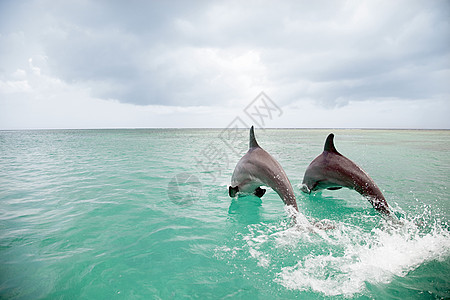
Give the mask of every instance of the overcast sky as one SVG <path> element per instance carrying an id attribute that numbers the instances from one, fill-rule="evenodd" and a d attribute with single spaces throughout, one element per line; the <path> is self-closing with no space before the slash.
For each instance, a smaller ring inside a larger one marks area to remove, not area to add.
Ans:
<path id="1" fill-rule="evenodd" d="M 243 111 L 262 90 L 283 112 L 265 125 L 269 127 L 386 128 L 450 128 L 450 1 L 150 1 L 93 1 L 87 0 L 43 1 L 16 1 L 0 0 L 0 129 L 41 128 L 180 127 L 226 127 L 236 116 L 244 116 Z"/>

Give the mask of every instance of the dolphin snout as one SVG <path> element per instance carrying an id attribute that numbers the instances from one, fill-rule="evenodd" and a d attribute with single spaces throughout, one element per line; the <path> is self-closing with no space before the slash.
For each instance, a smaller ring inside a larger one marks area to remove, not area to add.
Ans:
<path id="1" fill-rule="evenodd" d="M 311 191 L 306 184 L 302 184 L 301 191 L 305 193 L 310 194 L 311 192 Z"/>

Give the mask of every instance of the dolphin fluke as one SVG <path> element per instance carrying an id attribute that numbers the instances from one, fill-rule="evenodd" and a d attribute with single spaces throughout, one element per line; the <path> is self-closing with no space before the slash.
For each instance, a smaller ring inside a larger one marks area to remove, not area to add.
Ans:
<path id="1" fill-rule="evenodd" d="M 259 146 L 256 140 L 254 133 L 254 126 L 252 126 L 250 130 L 250 134 L 249 149 L 256 147 L 260 147 Z"/>

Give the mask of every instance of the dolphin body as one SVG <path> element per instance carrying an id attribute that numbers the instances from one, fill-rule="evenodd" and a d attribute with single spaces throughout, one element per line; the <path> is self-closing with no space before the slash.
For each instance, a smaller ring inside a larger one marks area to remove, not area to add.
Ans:
<path id="1" fill-rule="evenodd" d="M 389 207 L 381 191 L 369 175 L 361 168 L 352 161 L 341 154 L 337 151 L 334 145 L 334 134 L 330 133 L 326 140 L 323 153 L 314 159 L 308 167 L 305 173 L 301 190 L 309 195 L 312 191 L 316 191 L 324 189 L 335 190 L 345 187 L 355 190 L 362 195 L 367 198 L 374 208 L 385 215 L 391 215 Z"/>
<path id="2" fill-rule="evenodd" d="M 266 190 L 261 188 L 262 185 L 271 187 L 280 197 L 286 205 L 293 206 L 298 211 L 295 194 L 287 176 L 280 164 L 267 152 L 258 145 L 254 135 L 253 125 L 250 130 L 250 140 L 248 152 L 240 159 L 235 168 L 231 180 L 231 185 L 229 188 L 229 193 L 230 197 L 235 197 L 238 192 L 247 193 L 252 193 L 261 198 L 264 194 Z"/>

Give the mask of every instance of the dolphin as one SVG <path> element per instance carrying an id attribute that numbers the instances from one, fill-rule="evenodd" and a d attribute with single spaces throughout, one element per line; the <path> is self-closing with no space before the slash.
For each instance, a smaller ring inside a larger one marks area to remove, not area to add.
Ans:
<path id="1" fill-rule="evenodd" d="M 267 152 L 259 146 L 255 138 L 253 125 L 250 130 L 250 140 L 248 152 L 240 159 L 235 168 L 231 180 L 231 186 L 229 186 L 229 193 L 230 197 L 235 197 L 238 192 L 247 193 L 252 193 L 261 198 L 267 190 L 261 188 L 262 185 L 271 187 L 280 197 L 287 206 L 292 206 L 298 211 L 296 200 L 292 186 L 286 174 L 280 164 Z"/>
<path id="2" fill-rule="evenodd" d="M 367 198 L 374 208 L 385 215 L 391 215 L 389 207 L 382 193 L 371 177 L 360 167 L 337 151 L 334 145 L 334 134 L 330 133 L 327 137 L 322 154 L 315 158 L 308 167 L 304 175 L 301 191 L 309 194 L 313 191 L 317 191 L 323 189 L 336 190 L 344 187 L 356 190 L 360 194 Z"/>

